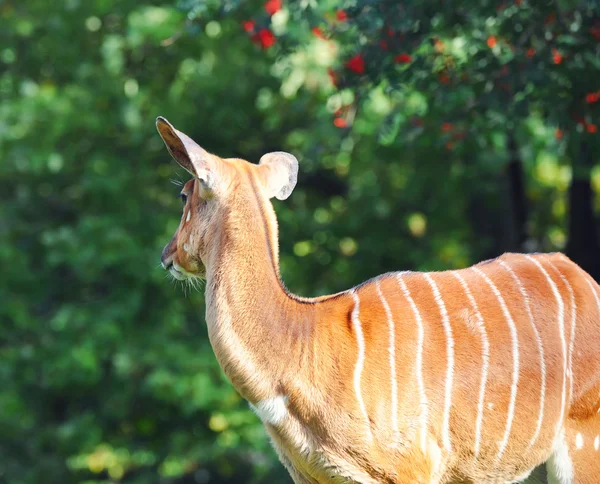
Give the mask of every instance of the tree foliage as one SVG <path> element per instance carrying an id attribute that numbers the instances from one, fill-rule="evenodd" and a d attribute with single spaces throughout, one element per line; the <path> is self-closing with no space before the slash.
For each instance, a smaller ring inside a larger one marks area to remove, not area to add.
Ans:
<path id="1" fill-rule="evenodd" d="M 0 390 L 0 477 L 5 482 L 284 482 L 286 477 L 269 447 L 262 426 L 221 374 L 206 336 L 202 296 L 172 285 L 158 266 L 160 251 L 173 233 L 179 217 L 178 187 L 170 183 L 187 179 L 168 156 L 153 126 L 156 115 L 164 115 L 209 150 L 223 156 L 239 156 L 256 162 L 264 152 L 284 149 L 297 154 L 301 164 L 299 184 L 291 198 L 276 205 L 280 222 L 282 275 L 289 288 L 304 296 L 342 290 L 387 270 L 458 268 L 508 250 L 565 250 L 597 277 L 600 273 L 591 195 L 600 187 L 597 159 L 599 19 L 593 2 L 481 2 L 469 8 L 450 2 L 383 1 L 257 2 L 187 0 L 174 4 L 130 0 L 8 1 L 0 5 L 0 265 L 0 372 L 3 384 Z"/>

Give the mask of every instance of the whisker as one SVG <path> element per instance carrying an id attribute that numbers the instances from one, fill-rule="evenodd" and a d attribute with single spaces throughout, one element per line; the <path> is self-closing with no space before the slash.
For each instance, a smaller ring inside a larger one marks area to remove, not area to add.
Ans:
<path id="1" fill-rule="evenodd" d="M 198 277 L 196 277 L 192 279 L 193 285 L 196 291 L 201 292 L 201 289 L 202 279 Z"/>

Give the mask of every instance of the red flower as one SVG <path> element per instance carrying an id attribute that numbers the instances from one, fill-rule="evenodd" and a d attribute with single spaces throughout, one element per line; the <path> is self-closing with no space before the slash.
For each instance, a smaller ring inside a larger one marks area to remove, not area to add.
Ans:
<path id="1" fill-rule="evenodd" d="M 245 31 L 249 33 L 253 32 L 255 28 L 255 21 L 253 20 L 247 20 L 242 23 L 242 24 Z"/>
<path id="2" fill-rule="evenodd" d="M 522 2 L 522 0 L 515 0 L 515 5 L 520 6 L 521 6 Z"/>
<path id="3" fill-rule="evenodd" d="M 336 17 L 338 21 L 342 22 L 347 20 L 348 17 L 346 12 L 343 10 L 338 10 L 336 13 Z"/>
<path id="4" fill-rule="evenodd" d="M 357 54 L 350 58 L 345 64 L 348 69 L 358 74 L 363 74 L 365 71 L 365 62 L 363 57 L 361 54 Z"/>
<path id="5" fill-rule="evenodd" d="M 563 131 L 561 129 L 557 128 L 555 131 L 555 135 L 556 139 L 560 140 L 563 139 Z"/>
<path id="6" fill-rule="evenodd" d="M 448 150 L 452 150 L 454 148 L 455 144 L 454 142 L 450 141 L 448 141 L 445 145 L 446 149 Z"/>
<path id="7" fill-rule="evenodd" d="M 258 30 L 258 33 L 253 36 L 253 40 L 259 44 L 263 49 L 267 49 L 276 43 L 276 38 L 272 31 L 266 28 Z"/>
<path id="8" fill-rule="evenodd" d="M 588 133 L 596 133 L 597 131 L 597 127 L 595 124 L 591 123 L 589 124 L 587 124 L 586 129 Z"/>
<path id="9" fill-rule="evenodd" d="M 558 65 L 559 64 L 563 61 L 563 57 L 558 50 L 554 49 L 552 49 L 553 57 L 553 62 Z"/>
<path id="10" fill-rule="evenodd" d="M 492 48 L 496 46 L 497 44 L 497 40 L 495 36 L 489 36 L 487 40 L 487 44 L 489 48 Z"/>
<path id="11" fill-rule="evenodd" d="M 273 15 L 277 12 L 282 9 L 282 4 L 281 0 L 267 0 L 267 1 L 264 5 L 265 10 L 269 15 Z"/>
<path id="12" fill-rule="evenodd" d="M 599 98 L 597 93 L 588 93 L 586 96 L 586 101 L 589 105 L 590 104 L 597 102 L 599 99 Z"/>
<path id="13" fill-rule="evenodd" d="M 388 50 L 389 46 L 388 47 L 388 42 L 385 40 L 381 40 L 380 43 L 380 47 L 385 50 Z"/>
<path id="14" fill-rule="evenodd" d="M 311 30 L 313 34 L 314 35 L 319 38 L 323 39 L 327 39 L 326 38 L 322 31 L 319 27 L 315 27 Z"/>
<path id="15" fill-rule="evenodd" d="M 328 69 L 328 75 L 333 85 L 333 86 L 337 87 L 339 81 L 337 73 L 332 69 L 330 69 L 332 68 Z"/>
<path id="16" fill-rule="evenodd" d="M 452 130 L 453 129 L 453 125 L 451 123 L 445 122 L 442 125 L 441 129 L 443 132 L 447 132 Z"/>
<path id="17" fill-rule="evenodd" d="M 387 30 L 387 34 L 390 38 L 394 37 L 395 33 L 393 29 L 389 28 Z"/>
<path id="18" fill-rule="evenodd" d="M 449 75 L 445 72 L 443 72 L 439 74 L 439 79 L 442 84 L 446 84 L 445 85 L 450 83 L 450 79 Z"/>
<path id="19" fill-rule="evenodd" d="M 598 41 L 600 41 L 600 24 L 596 24 L 596 25 L 590 28 L 589 31 L 592 36 Z"/>
<path id="20" fill-rule="evenodd" d="M 336 117 L 333 122 L 334 125 L 339 128 L 346 128 L 348 125 L 345 119 L 344 119 L 340 117 Z"/>
<path id="21" fill-rule="evenodd" d="M 412 58 L 409 54 L 405 53 L 403 53 L 394 57 L 394 62 L 397 63 L 408 63 L 412 62 Z"/>
<path id="22" fill-rule="evenodd" d="M 534 48 L 528 48 L 526 52 L 527 57 L 531 58 L 535 55 L 536 51 Z"/>

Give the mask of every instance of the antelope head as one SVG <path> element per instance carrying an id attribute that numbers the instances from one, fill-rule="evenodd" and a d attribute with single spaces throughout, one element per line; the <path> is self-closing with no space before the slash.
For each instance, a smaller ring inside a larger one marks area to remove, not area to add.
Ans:
<path id="1" fill-rule="evenodd" d="M 188 136 L 174 128 L 164 117 L 158 117 L 156 121 L 157 128 L 170 154 L 193 178 L 184 184 L 180 194 L 183 204 L 183 211 L 180 223 L 171 240 L 164 248 L 161 257 L 162 266 L 177 279 L 205 278 L 207 262 L 220 248 L 224 240 L 224 227 L 226 223 L 235 225 L 235 231 L 244 231 L 244 225 L 253 224 L 257 221 L 248 218 L 254 216 L 250 211 L 252 197 L 259 197 L 262 206 L 268 206 L 272 210 L 269 199 L 273 197 L 283 200 L 291 194 L 297 180 L 298 162 L 293 155 L 282 152 L 269 153 L 262 156 L 258 165 L 238 158 L 223 159 L 206 151 Z"/>

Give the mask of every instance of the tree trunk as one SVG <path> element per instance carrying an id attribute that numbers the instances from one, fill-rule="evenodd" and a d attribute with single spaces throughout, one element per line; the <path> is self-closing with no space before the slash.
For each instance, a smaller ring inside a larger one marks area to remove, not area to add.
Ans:
<path id="1" fill-rule="evenodd" d="M 591 169 L 593 165 L 593 160 L 591 152 L 587 143 L 583 141 L 579 155 L 573 159 L 573 174 L 572 181 L 569 191 L 569 216 L 568 239 L 566 254 L 590 274 L 595 280 L 600 281 L 600 252 L 597 231 L 593 209 L 593 190 L 591 184 Z"/>
<path id="2" fill-rule="evenodd" d="M 504 244 L 507 250 L 518 252 L 523 250 L 527 237 L 527 221 L 528 213 L 522 162 L 513 133 L 509 133 L 508 140 L 509 162 L 507 166 L 506 176 L 507 182 L 507 197 L 508 209 L 506 213 L 507 218 L 506 223 L 507 227 Z"/>

